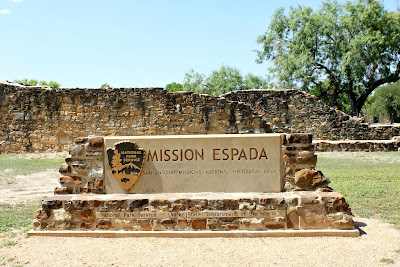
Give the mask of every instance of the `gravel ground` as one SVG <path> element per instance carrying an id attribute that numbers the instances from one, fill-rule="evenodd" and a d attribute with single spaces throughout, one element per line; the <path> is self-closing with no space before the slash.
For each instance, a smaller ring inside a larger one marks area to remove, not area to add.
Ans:
<path id="1" fill-rule="evenodd" d="M 18 242 L 13 246 L 0 246 L 0 266 L 175 266 L 313 266 L 400 266 L 400 231 L 395 229 L 389 224 L 377 219 L 368 219 L 355 217 L 355 221 L 363 233 L 359 238 L 343 237 L 280 238 L 114 238 L 76 238 L 54 237 L 30 237 L 18 236 L 12 240 Z M 51 194 L 57 184 L 57 170 L 43 173 L 16 177 L 13 184 L 3 183 L 0 188 L 0 203 L 34 202 L 47 195 Z M 0 240 L 0 244 L 6 240 Z"/>
<path id="2" fill-rule="evenodd" d="M 50 237 L 20 237 L 15 246 L 0 248 L 0 262 L 7 266 L 151 266 L 284 266 L 384 266 L 389 264 L 380 261 L 395 262 L 389 266 L 400 266 L 400 231 L 396 230 L 390 225 L 377 219 L 356 218 L 357 224 L 363 233 L 359 238 L 343 237 L 280 238 L 109 238 L 80 238 Z"/>

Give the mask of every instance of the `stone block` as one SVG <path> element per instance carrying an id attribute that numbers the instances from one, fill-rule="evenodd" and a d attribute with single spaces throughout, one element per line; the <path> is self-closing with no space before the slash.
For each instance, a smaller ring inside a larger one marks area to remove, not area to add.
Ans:
<path id="1" fill-rule="evenodd" d="M 261 218 L 241 218 L 243 219 L 239 219 L 239 229 L 242 230 L 266 230 L 266 227 L 263 222 L 265 221 Z"/>
<path id="2" fill-rule="evenodd" d="M 85 230 L 92 230 L 93 228 L 93 224 L 91 223 L 87 223 L 88 222 L 84 223 L 81 223 L 80 228 L 80 229 Z"/>
<path id="3" fill-rule="evenodd" d="M 80 157 L 84 155 L 85 151 L 85 146 L 80 144 L 76 144 L 76 145 L 71 146 L 69 150 L 69 154 L 73 157 Z"/>
<path id="4" fill-rule="evenodd" d="M 322 229 L 327 228 L 327 220 L 324 211 L 321 207 L 319 209 L 318 207 L 314 209 L 308 208 L 310 209 L 302 209 L 299 214 L 299 228 L 302 229 Z"/>
<path id="5" fill-rule="evenodd" d="M 192 220 L 192 228 L 195 230 L 203 230 L 207 229 L 207 220 L 205 219 L 196 219 Z"/>
<path id="6" fill-rule="evenodd" d="M 299 157 L 296 159 L 296 163 L 300 164 L 305 165 L 315 166 L 317 163 L 317 156 L 315 155 L 311 156 L 305 157 Z"/>
<path id="7" fill-rule="evenodd" d="M 91 178 L 97 178 L 104 179 L 104 171 L 103 162 L 97 162 L 93 164 L 92 165 L 90 171 L 88 174 L 88 177 Z"/>
<path id="8" fill-rule="evenodd" d="M 73 194 L 75 191 L 73 187 L 56 187 L 54 190 L 54 194 L 56 195 L 69 194 Z"/>
<path id="9" fill-rule="evenodd" d="M 59 171 L 61 173 L 70 173 L 71 171 L 71 167 L 64 163 L 60 166 Z"/>
<path id="10" fill-rule="evenodd" d="M 319 200 L 319 196 L 316 194 L 307 194 L 302 196 L 301 195 L 300 201 L 300 205 L 316 205 L 320 204 Z"/>
<path id="11" fill-rule="evenodd" d="M 188 207 L 187 204 L 175 204 L 174 206 L 174 203 L 171 207 L 173 211 L 182 211 L 187 210 Z"/>
<path id="12" fill-rule="evenodd" d="M 105 230 L 113 228 L 113 225 L 111 221 L 109 220 L 101 220 L 96 224 L 96 228 L 101 230 Z"/>
<path id="13" fill-rule="evenodd" d="M 33 220 L 33 229 L 36 230 L 40 230 L 41 228 L 41 222 L 38 220 Z"/>
<path id="14" fill-rule="evenodd" d="M 88 181 L 88 187 L 100 187 L 104 186 L 104 181 L 101 179 L 95 178 L 97 179 L 94 179 L 90 181 Z"/>
<path id="15" fill-rule="evenodd" d="M 135 200 L 127 200 L 127 209 L 130 210 L 131 210 L 143 207 L 144 206 L 149 204 L 149 200 L 147 199 L 139 199 Z"/>
<path id="16" fill-rule="evenodd" d="M 314 151 L 314 146 L 312 145 L 307 145 L 305 146 L 284 146 L 284 152 L 290 152 L 295 153 L 297 151 Z"/>
<path id="17" fill-rule="evenodd" d="M 62 208 L 60 209 L 53 210 L 53 217 L 56 222 L 62 222 L 69 221 L 73 218 L 72 217 L 71 213 L 70 213 Z"/>
<path id="18" fill-rule="evenodd" d="M 41 208 L 39 208 L 36 212 L 35 210 L 34 217 L 41 220 L 46 220 L 48 218 L 48 214 Z"/>
<path id="19" fill-rule="evenodd" d="M 296 172 L 295 177 L 295 184 L 300 187 L 309 188 L 311 188 L 313 181 L 314 176 L 317 175 L 317 171 L 308 169 L 303 169 L 301 170 Z"/>
<path id="20" fill-rule="evenodd" d="M 53 199 L 49 200 L 43 200 L 42 203 L 42 207 L 46 212 L 46 214 L 48 210 L 52 210 L 61 208 L 63 205 L 63 203 L 64 199 L 56 200 L 52 200 Z"/>
<path id="21" fill-rule="evenodd" d="M 77 217 L 81 220 L 87 222 L 94 222 L 96 218 L 94 211 L 91 209 L 86 209 L 88 210 L 84 210 L 79 213 Z"/>
<path id="22" fill-rule="evenodd" d="M 101 137 L 94 137 L 89 139 L 89 143 L 90 147 L 96 148 L 100 148 L 104 146 L 104 139 Z"/>
<path id="23" fill-rule="evenodd" d="M 340 229 L 345 230 L 354 229 L 355 225 L 355 224 L 352 218 L 347 219 L 349 220 L 344 220 L 334 221 L 332 224 L 332 228 L 336 229 Z"/>
<path id="24" fill-rule="evenodd" d="M 238 230 L 239 228 L 239 226 L 234 224 L 228 224 L 226 225 L 227 229 L 232 230 Z"/>
<path id="25" fill-rule="evenodd" d="M 78 185 L 82 183 L 82 178 L 77 176 L 61 176 L 59 179 L 59 181 L 61 185 L 68 184 L 73 184 Z"/>
<path id="26" fill-rule="evenodd" d="M 311 144 L 312 142 L 312 136 L 313 135 L 309 134 L 293 133 L 295 134 L 290 134 L 287 136 L 287 140 L 289 144 Z"/>
<path id="27" fill-rule="evenodd" d="M 133 222 L 128 220 L 115 219 L 114 224 L 115 229 L 122 230 L 134 230 L 138 228 L 139 228 L 139 226 Z"/>
<path id="28" fill-rule="evenodd" d="M 299 214 L 297 209 L 291 208 L 292 209 L 288 209 L 287 220 L 287 228 L 290 229 L 299 229 Z"/>
<path id="29" fill-rule="evenodd" d="M 88 140 L 88 138 L 86 137 L 79 137 L 75 139 L 74 142 L 76 144 L 83 144 L 87 142 Z"/>

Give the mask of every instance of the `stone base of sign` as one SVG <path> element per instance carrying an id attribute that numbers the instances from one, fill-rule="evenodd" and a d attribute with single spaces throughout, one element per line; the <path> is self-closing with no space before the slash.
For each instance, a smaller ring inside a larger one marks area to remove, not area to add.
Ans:
<path id="1" fill-rule="evenodd" d="M 222 237 L 226 238 L 231 237 L 235 238 L 240 237 L 304 237 L 330 236 L 335 237 L 360 237 L 360 231 L 356 229 L 352 230 L 339 230 L 335 229 L 321 230 L 315 229 L 317 230 L 279 230 L 257 231 L 245 231 L 247 230 L 240 231 L 236 230 L 228 231 L 212 231 L 208 230 L 202 231 L 120 231 L 107 231 L 103 230 L 85 231 L 73 231 L 69 230 L 61 231 L 36 231 L 32 230 L 28 232 L 28 236 L 42 236 L 65 237 L 81 237 L 104 238 L 144 237 L 180 238 L 203 238 Z"/>
<path id="2" fill-rule="evenodd" d="M 30 235 L 60 235 L 93 236 L 129 236 L 131 232 L 139 232 L 134 236 L 186 236 L 186 234 L 164 234 L 160 232 L 188 232 L 187 236 L 194 232 L 204 232 L 204 234 L 195 234 L 200 237 L 213 236 L 236 236 L 236 232 L 242 236 L 246 236 L 246 231 L 250 231 L 250 236 L 254 235 L 252 231 L 268 231 L 271 235 L 284 236 L 299 236 L 338 235 L 353 236 L 355 232 L 341 230 L 354 230 L 355 226 L 350 209 L 342 195 L 336 192 L 323 192 L 331 190 L 327 188 L 321 191 L 302 191 L 275 193 L 175 193 L 153 194 L 116 194 L 100 195 L 86 194 L 55 196 L 42 200 L 42 208 L 35 212 L 34 230 Z M 220 234 L 222 230 L 233 234 Z M 145 230 L 150 234 L 142 234 Z M 298 230 L 308 230 L 304 233 Z M 282 233 L 289 230 L 286 234 Z"/>

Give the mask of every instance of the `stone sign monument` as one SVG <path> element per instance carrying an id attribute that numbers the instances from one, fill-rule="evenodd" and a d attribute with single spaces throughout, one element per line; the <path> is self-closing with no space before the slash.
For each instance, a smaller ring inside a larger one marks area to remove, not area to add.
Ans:
<path id="1" fill-rule="evenodd" d="M 343 196 L 328 187 L 329 180 L 315 169 L 316 162 L 310 134 L 228 134 L 222 135 L 127 136 L 123 137 L 92 137 L 76 139 L 64 164 L 60 168 L 60 187 L 55 189 L 55 196 L 43 200 L 41 209 L 35 212 L 34 228 L 28 235 L 85 236 L 106 237 L 131 236 L 170 236 L 193 237 L 220 236 L 315 236 L 319 235 L 358 236 L 360 231 L 354 229 L 351 211 Z"/>
<path id="2" fill-rule="evenodd" d="M 105 185 L 106 193 L 173 193 L 196 192 L 280 192 L 282 188 L 282 175 L 281 134 L 270 134 L 246 135 L 234 134 L 232 135 L 213 135 L 157 136 L 119 137 L 104 137 L 106 153 L 105 166 Z"/>

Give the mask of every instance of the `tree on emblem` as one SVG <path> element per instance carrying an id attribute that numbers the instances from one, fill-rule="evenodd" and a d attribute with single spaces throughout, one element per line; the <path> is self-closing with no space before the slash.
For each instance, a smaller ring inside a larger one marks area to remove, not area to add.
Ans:
<path id="1" fill-rule="evenodd" d="M 119 172 L 124 168 L 122 164 L 122 160 L 120 155 L 117 149 L 116 151 L 115 149 L 114 153 L 114 157 L 113 155 L 111 163 L 112 165 L 112 170 L 114 170 L 118 172 Z"/>
<path id="2" fill-rule="evenodd" d="M 136 182 L 141 173 L 144 162 L 144 152 L 142 148 L 137 148 L 134 142 L 121 142 L 116 144 L 115 145 L 115 149 L 111 148 L 107 149 L 108 161 L 113 176 L 120 186 L 124 190 L 128 191 Z"/>

